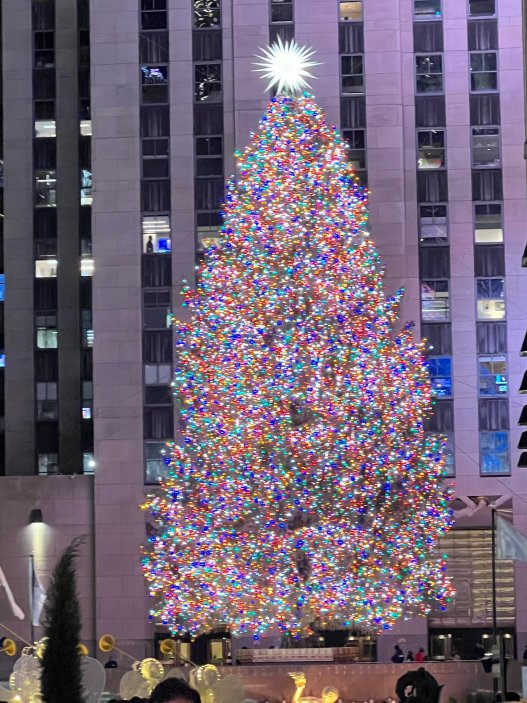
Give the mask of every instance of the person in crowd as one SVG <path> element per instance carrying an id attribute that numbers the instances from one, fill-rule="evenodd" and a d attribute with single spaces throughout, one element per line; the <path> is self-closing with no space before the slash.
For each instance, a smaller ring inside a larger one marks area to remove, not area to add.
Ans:
<path id="1" fill-rule="evenodd" d="M 412 651 L 410 649 L 407 653 L 405 660 L 406 661 L 414 662 L 414 656 Z"/>
<path id="2" fill-rule="evenodd" d="M 415 656 L 415 661 L 417 662 L 421 662 L 425 660 L 426 652 L 425 654 L 425 649 L 421 646 Z"/>
<path id="3" fill-rule="evenodd" d="M 401 645 L 396 644 L 394 647 L 394 652 L 391 658 L 391 661 L 395 663 L 403 663 L 404 661 L 404 654 L 400 646 Z"/>
<path id="4" fill-rule="evenodd" d="M 201 703 L 201 698 L 198 692 L 182 680 L 177 678 L 168 678 L 157 685 L 153 690 L 147 703 Z"/>

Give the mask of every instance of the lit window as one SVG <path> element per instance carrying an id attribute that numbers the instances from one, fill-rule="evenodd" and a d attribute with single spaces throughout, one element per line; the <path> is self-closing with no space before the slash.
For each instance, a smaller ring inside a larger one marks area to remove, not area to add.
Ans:
<path id="1" fill-rule="evenodd" d="M 481 167 L 487 167 L 498 168 L 501 166 L 500 143 L 500 132 L 499 127 L 472 127 L 472 165 L 474 168 Z"/>
<path id="2" fill-rule="evenodd" d="M 510 474 L 509 460 L 508 431 L 485 431 L 479 433 L 480 445 L 480 470 L 482 475 Z"/>
<path id="3" fill-rule="evenodd" d="M 57 276 L 57 269 L 58 263 L 56 259 L 43 259 L 35 261 L 35 278 L 53 278 Z"/>
<path id="4" fill-rule="evenodd" d="M 452 394 L 452 359 L 449 357 L 431 357 L 428 361 L 429 372 L 431 379 L 432 389 L 436 397 L 450 397 Z"/>
<path id="5" fill-rule="evenodd" d="M 171 248 L 171 237 L 170 218 L 167 214 L 166 216 L 143 216 L 142 222 L 143 252 L 149 254 L 170 252 Z"/>
<path id="6" fill-rule="evenodd" d="M 347 151 L 347 155 L 348 159 L 356 171 L 361 171 L 366 169 L 366 156 L 365 133 L 365 129 L 344 129 L 342 132 L 343 138 L 347 141 L 349 148 Z"/>
<path id="7" fill-rule="evenodd" d="M 445 167 L 445 134 L 443 130 L 430 129 L 432 130 L 422 130 L 418 131 L 418 164 L 417 166 L 419 170 L 433 170 Z"/>
<path id="8" fill-rule="evenodd" d="M 57 420 L 57 382 L 37 382 L 36 385 L 37 411 L 37 419 L 40 421 Z"/>
<path id="9" fill-rule="evenodd" d="M 446 204 L 424 204 L 419 206 L 419 230 L 421 243 L 425 244 L 444 243 L 448 237 L 447 208 Z"/>
<path id="10" fill-rule="evenodd" d="M 363 17 L 363 5 L 362 0 L 340 0 L 339 4 L 340 18 L 341 21 L 362 21 Z"/>
<path id="11" fill-rule="evenodd" d="M 353 55 L 345 55 L 341 56 L 341 92 L 345 94 L 360 94 L 364 92 L 363 57 L 360 53 Z"/>
<path id="12" fill-rule="evenodd" d="M 470 52 L 470 67 L 471 89 L 474 92 L 484 92 L 497 90 L 498 85 L 497 64 L 497 52 Z"/>
<path id="13" fill-rule="evenodd" d="M 435 438 L 439 439 L 442 452 L 445 464 L 445 475 L 452 478 L 455 474 L 455 452 L 454 435 L 451 431 L 445 433 L 427 433 L 427 436 L 431 438 Z"/>
<path id="14" fill-rule="evenodd" d="M 144 372 L 145 376 L 145 384 L 152 385 L 166 385 L 171 383 L 172 379 L 172 370 L 170 364 L 145 364 L 145 368 Z"/>
<path id="15" fill-rule="evenodd" d="M 35 138 L 51 138 L 56 137 L 56 124 L 55 120 L 35 120 Z"/>
<path id="16" fill-rule="evenodd" d="M 83 136 L 92 136 L 92 121 L 87 119 L 80 121 L 80 134 Z"/>
<path id="17" fill-rule="evenodd" d="M 199 29 L 205 29 L 220 27 L 220 0 L 194 0 L 194 28 Z"/>
<path id="18" fill-rule="evenodd" d="M 168 472 L 169 450 L 166 442 L 145 442 L 146 474 L 145 478 L 147 483 L 156 483 L 161 478 L 166 476 Z"/>
<path id="19" fill-rule="evenodd" d="M 443 93 L 443 87 L 442 60 L 442 55 L 422 55 L 416 57 L 416 91 L 418 94 L 427 93 Z"/>
<path id="20" fill-rule="evenodd" d="M 202 254 L 203 252 L 220 243 L 221 239 L 221 232 L 219 227 L 205 227 L 197 227 L 197 236 L 198 240 L 197 245 L 198 253 Z"/>
<path id="21" fill-rule="evenodd" d="M 471 17 L 476 16 L 491 16 L 495 14 L 495 0 L 469 0 L 469 14 Z"/>
<path id="22" fill-rule="evenodd" d="M 58 331 L 52 328 L 38 327 L 37 330 L 37 349 L 43 349 L 58 348 Z"/>
<path id="23" fill-rule="evenodd" d="M 93 452 L 84 452 L 83 455 L 83 474 L 93 475 L 95 473 L 96 463 Z"/>
<path id="24" fill-rule="evenodd" d="M 435 17 L 441 17 L 441 0 L 414 0 L 414 16 L 421 18 L 421 17 L 429 19 Z"/>
<path id="25" fill-rule="evenodd" d="M 483 356 L 479 356 L 479 396 L 495 396 L 506 395 L 508 391 L 508 386 L 506 366 L 506 359 L 504 355 L 487 355 Z"/>
<path id="26" fill-rule="evenodd" d="M 2 352 L 0 352 L 0 368 L 4 368 L 5 366 L 5 354 L 2 350 Z"/>
<path id="27" fill-rule="evenodd" d="M 92 193 L 92 172 L 86 169 L 81 169 L 80 186 L 80 199 L 81 205 L 91 205 L 93 200 Z"/>
<path id="28" fill-rule="evenodd" d="M 82 277 L 89 277 L 93 276 L 94 270 L 94 260 L 90 258 L 82 258 L 80 262 L 80 272 Z"/>
<path id="29" fill-rule="evenodd" d="M 292 0 L 271 0 L 271 23 L 292 22 L 293 20 L 293 4 Z"/>
<path id="30" fill-rule="evenodd" d="M 92 419 L 93 401 L 93 381 L 83 381 L 82 386 L 82 419 Z"/>
<path id="31" fill-rule="evenodd" d="M 480 203 L 474 205 L 475 233 L 475 242 L 481 244 L 491 244 L 503 242 L 502 203 Z"/>
<path id="32" fill-rule="evenodd" d="M 423 321 L 441 321 L 448 320 L 450 315 L 449 304 L 449 285 L 448 280 L 430 280 L 421 282 L 421 315 Z"/>
<path id="33" fill-rule="evenodd" d="M 88 309 L 83 309 L 81 312 L 82 340 L 83 348 L 92 348 L 94 340 L 94 335 L 92 317 L 92 311 Z"/>
<path id="34" fill-rule="evenodd" d="M 44 454 L 38 454 L 38 474 L 43 475 L 56 474 L 58 470 L 58 455 L 55 453 L 48 453 Z"/>
<path id="35" fill-rule="evenodd" d="M 480 278 L 476 280 L 477 300 L 477 320 L 500 320 L 505 319 L 506 309 L 504 295 L 504 278 Z"/>
<path id="36" fill-rule="evenodd" d="M 0 301 L 4 301 L 5 297 L 5 274 L 1 273 L 3 274 L 0 274 Z"/>
<path id="37" fill-rule="evenodd" d="M 35 170 L 35 203 L 36 207 L 52 207 L 56 206 L 56 171 L 47 169 Z"/>
<path id="38" fill-rule="evenodd" d="M 217 63 L 209 63 L 205 64 L 199 64 L 195 65 L 195 100 L 198 102 L 218 102 L 222 100 L 221 68 L 221 64 Z"/>

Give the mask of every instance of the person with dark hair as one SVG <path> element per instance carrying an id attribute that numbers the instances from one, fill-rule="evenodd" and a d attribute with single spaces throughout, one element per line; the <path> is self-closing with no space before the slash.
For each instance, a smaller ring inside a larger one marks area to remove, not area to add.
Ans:
<path id="1" fill-rule="evenodd" d="M 182 680 L 177 678 L 168 678 L 157 685 L 153 690 L 147 703 L 201 703 L 201 699 L 199 693 Z"/>
<path id="2" fill-rule="evenodd" d="M 404 662 L 404 654 L 400 646 L 401 645 L 396 644 L 394 647 L 394 652 L 390 660 L 394 663 L 400 663 Z"/>

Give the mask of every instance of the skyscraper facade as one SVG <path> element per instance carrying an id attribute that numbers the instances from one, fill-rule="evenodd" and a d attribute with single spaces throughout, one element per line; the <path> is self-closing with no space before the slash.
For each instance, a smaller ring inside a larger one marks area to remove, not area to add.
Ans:
<path id="1" fill-rule="evenodd" d="M 490 505 L 496 505 L 527 533 L 527 486 L 521 465 L 522 377 L 521 346 L 526 327 L 527 279 L 521 269 L 527 221 L 521 0 L 230 0 L 90 0 L 2 1 L 3 157 L 3 254 L 5 289 L 3 305 L 4 480 L 51 481 L 58 474 L 83 474 L 77 499 L 86 507 L 86 528 L 92 535 L 93 567 L 85 587 L 95 600 L 94 632 L 111 631 L 130 642 L 141 643 L 152 637 L 138 552 L 147 532 L 137 504 L 165 471 L 165 443 L 179 438 L 170 387 L 175 353 L 169 315 L 183 316 L 181 287 L 195 284 L 196 268 L 205 248 L 219 237 L 225 177 L 234 171 L 233 151 L 246 144 L 270 98 L 252 66 L 257 50 L 280 37 L 313 47 L 319 63 L 312 89 L 331 122 L 341 129 L 360 180 L 370 189 L 370 229 L 385 264 L 387 289 L 406 288 L 401 319 L 416 321 L 416 334 L 428 339 L 431 374 L 437 401 L 425 430 L 446 435 L 449 480 L 455 481 L 457 529 L 444 543 L 459 594 L 449 610 L 407 623 L 378 641 L 380 659 L 400 637 L 448 657 L 467 630 L 475 643 L 488 634 L 492 619 Z M 527 566 L 503 561 L 497 571 L 499 625 L 522 645 L 527 635 L 527 606 L 519 595 L 527 582 Z"/>

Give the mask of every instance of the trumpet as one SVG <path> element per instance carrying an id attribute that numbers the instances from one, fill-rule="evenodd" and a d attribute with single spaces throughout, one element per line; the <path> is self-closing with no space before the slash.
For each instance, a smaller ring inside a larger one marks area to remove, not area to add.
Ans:
<path id="1" fill-rule="evenodd" d="M 10 657 L 15 656 L 17 652 L 17 646 L 14 640 L 8 638 L 4 638 L 0 652 L 5 654 Z"/>
<path id="2" fill-rule="evenodd" d="M 165 639 L 160 641 L 159 648 L 160 652 L 166 656 L 176 659 L 189 664 L 194 667 L 198 666 L 197 665 L 177 651 L 177 643 L 172 639 Z"/>
<path id="3" fill-rule="evenodd" d="M 98 642 L 98 646 L 99 650 L 105 653 L 109 653 L 114 650 L 118 652 L 129 659 L 134 662 L 136 661 L 134 657 L 127 653 L 122 650 L 116 646 L 116 640 L 114 636 L 110 634 L 104 634 L 99 638 Z"/>

